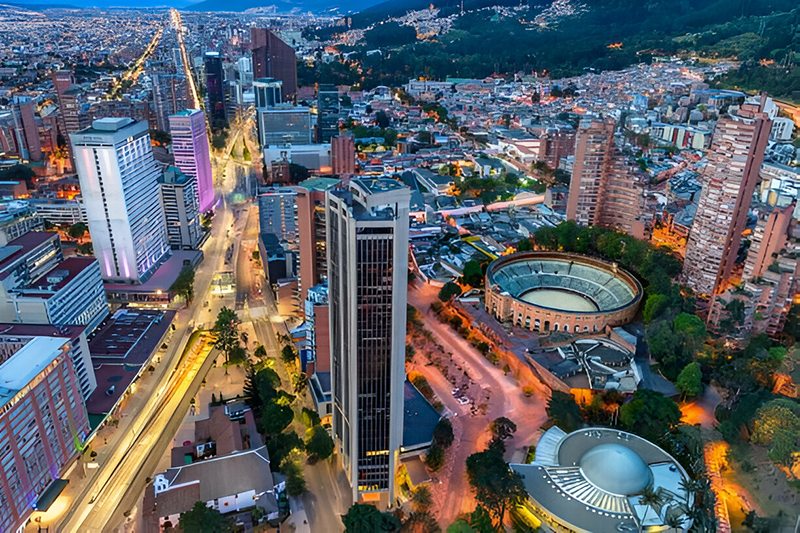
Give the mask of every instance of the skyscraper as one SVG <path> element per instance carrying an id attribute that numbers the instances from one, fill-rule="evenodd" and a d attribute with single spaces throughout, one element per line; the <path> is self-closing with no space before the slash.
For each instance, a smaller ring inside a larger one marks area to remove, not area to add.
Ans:
<path id="1" fill-rule="evenodd" d="M 303 181 L 298 185 L 296 198 L 297 210 L 297 223 L 299 250 L 301 301 L 306 301 L 310 289 L 319 284 L 324 283 L 327 279 L 326 226 L 325 192 L 330 188 L 338 184 L 340 180 L 329 178 L 314 178 Z"/>
<path id="2" fill-rule="evenodd" d="M 328 270 L 332 367 L 333 435 L 342 457 L 344 468 L 352 487 L 354 501 L 360 501 L 360 494 L 388 491 L 390 501 L 394 501 L 394 480 L 402 438 L 404 409 L 404 363 L 406 324 L 409 218 L 410 190 L 399 182 L 387 178 L 351 180 L 349 190 L 329 189 L 326 194 Z"/>
<path id="3" fill-rule="evenodd" d="M 295 200 L 298 192 L 292 187 L 274 187 L 267 189 L 262 189 L 258 196 L 260 234 L 275 234 L 280 241 L 286 241 L 292 251 L 297 251 L 297 225 L 295 207 Z"/>
<path id="4" fill-rule="evenodd" d="M 67 70 L 59 70 L 51 72 L 51 78 L 58 98 L 59 108 L 59 114 L 58 119 L 59 129 L 65 140 L 68 156 L 74 168 L 73 153 L 69 134 L 79 130 L 79 122 L 77 122 L 77 115 L 79 111 L 77 104 L 77 96 L 73 93 L 66 97 L 66 93 L 71 90 L 73 82 L 73 76 L 71 71 Z M 67 122 L 67 116 L 70 116 L 69 128 Z"/>
<path id="5" fill-rule="evenodd" d="M 348 135 L 342 134 L 331 139 L 331 155 L 332 171 L 334 175 L 355 174 L 355 151 L 354 138 L 351 133 Z"/>
<path id="6" fill-rule="evenodd" d="M 636 235 L 636 220 L 641 210 L 641 192 L 632 169 L 626 162 L 624 155 L 615 147 L 614 138 L 615 122 L 612 118 L 603 121 L 597 120 L 585 121 L 580 124 L 577 135 L 574 163 L 567 206 L 567 219 L 586 226 L 599 226 L 612 228 Z"/>
<path id="7" fill-rule="evenodd" d="M 158 180 L 161 174 L 153 157 L 147 122 L 135 122 L 128 118 L 105 118 L 94 121 L 91 127 L 71 135 L 71 139 L 93 246 L 105 281 L 136 284 L 147 280 L 169 254 L 164 215 L 159 194 Z"/>
<path id="8" fill-rule="evenodd" d="M 771 120 L 753 104 L 744 104 L 740 112 L 751 113 L 754 119 L 747 123 L 724 117 L 719 120 L 713 135 L 711 148 L 707 155 L 708 163 L 701 171 L 703 186 L 695 218 L 688 237 L 682 275 L 682 281 L 702 297 L 719 293 L 725 289 L 738 254 L 742 231 L 745 229 L 749 207 L 759 178 L 759 173 L 770 132 Z"/>
<path id="9" fill-rule="evenodd" d="M 320 84 L 318 87 L 317 102 L 318 120 L 317 125 L 318 133 L 317 140 L 321 143 L 328 143 L 339 132 L 338 128 L 340 108 L 338 90 L 334 85 L 328 84 Z"/>
<path id="10" fill-rule="evenodd" d="M 289 98 L 294 97 L 297 91 L 297 65 L 295 51 L 269 30 L 265 28 L 251 28 L 251 42 L 253 79 L 266 78 L 273 78 L 283 83 L 283 96 Z"/>
<path id="11" fill-rule="evenodd" d="M 225 120 L 225 92 L 222 62 L 219 52 L 211 52 L 205 54 L 204 59 L 204 63 L 209 114 L 212 119 L 219 120 Z"/>
<path id="12" fill-rule="evenodd" d="M 42 160 L 42 149 L 35 117 L 36 102 L 31 98 L 26 96 L 14 96 L 12 103 L 12 111 L 19 144 L 22 157 L 31 161 L 37 162 Z"/>
<path id="13" fill-rule="evenodd" d="M 171 133 L 175 164 L 183 173 L 195 179 L 198 198 L 198 204 L 201 214 L 212 208 L 215 196 L 208 138 L 206 125 L 205 114 L 199 110 L 185 110 L 169 117 L 169 128 Z"/>
<path id="14" fill-rule="evenodd" d="M 170 166 L 164 171 L 163 175 L 159 180 L 161 197 L 163 204 L 167 229 L 167 235 L 170 246 L 174 249 L 196 249 L 203 235 L 199 215 L 196 181 L 193 177 L 186 175 L 177 168 Z"/>
<path id="15" fill-rule="evenodd" d="M 187 90 L 186 79 L 184 75 L 161 72 L 152 72 L 153 96 L 153 101 L 157 127 L 162 131 L 168 131 L 169 127 L 169 116 L 184 111 L 187 107 L 186 94 Z"/>

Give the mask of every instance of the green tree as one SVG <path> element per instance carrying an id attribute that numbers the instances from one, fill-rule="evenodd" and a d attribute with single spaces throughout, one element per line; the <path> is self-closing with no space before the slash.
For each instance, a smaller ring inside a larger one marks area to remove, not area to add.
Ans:
<path id="1" fill-rule="evenodd" d="M 294 347 L 290 345 L 287 345 L 282 348 L 281 357 L 284 363 L 288 365 L 294 363 L 297 356 L 297 353 Z"/>
<path id="2" fill-rule="evenodd" d="M 280 464 L 280 470 L 286 477 L 286 487 L 287 493 L 291 496 L 298 496 L 305 492 L 306 488 L 306 482 L 303 473 L 302 467 L 303 461 L 303 457 L 300 451 L 295 449 L 290 451 Z"/>
<path id="3" fill-rule="evenodd" d="M 305 448 L 303 441 L 297 433 L 292 431 L 277 434 L 268 440 L 266 444 L 271 462 L 275 464 L 280 465 L 283 461 L 294 449 L 302 452 Z"/>
<path id="4" fill-rule="evenodd" d="M 185 299 L 188 305 L 193 301 L 194 291 L 193 283 L 194 285 L 195 272 L 193 268 L 189 266 L 184 266 L 175 281 L 170 288 L 170 292 L 173 292 L 179 295 Z"/>
<path id="5" fill-rule="evenodd" d="M 436 472 L 440 470 L 444 464 L 444 449 L 434 443 L 428 450 L 426 454 L 425 463 L 426 465 L 431 471 Z"/>
<path id="6" fill-rule="evenodd" d="M 643 312 L 643 319 L 645 323 L 649 323 L 662 314 L 662 312 L 666 309 L 670 302 L 670 297 L 662 294 L 650 294 L 647 298 Z"/>
<path id="7" fill-rule="evenodd" d="M 638 389 L 634 395 L 633 400 L 620 408 L 620 421 L 626 429 L 653 442 L 657 442 L 675 426 L 679 424 L 681 417 L 680 409 L 674 401 L 657 392 L 645 389 Z"/>
<path id="8" fill-rule="evenodd" d="M 447 282 L 441 289 L 438 295 L 438 297 L 441 301 L 445 302 L 449 301 L 452 297 L 461 295 L 461 290 L 459 286 L 452 282 Z"/>
<path id="9" fill-rule="evenodd" d="M 511 438 L 517 429 L 516 424 L 506 417 L 499 417 L 490 424 L 490 430 L 494 438 L 503 441 Z"/>
<path id="10" fill-rule="evenodd" d="M 190 511 L 185 512 L 180 515 L 178 524 L 181 530 L 187 533 L 226 533 L 234 530 L 232 520 L 226 517 L 216 510 L 206 506 L 206 503 L 198 501 L 194 505 Z"/>
<path id="11" fill-rule="evenodd" d="M 482 287 L 484 283 L 484 273 L 479 262 L 471 260 L 465 263 L 461 279 L 462 282 L 476 288 Z"/>
<path id="12" fill-rule="evenodd" d="M 283 431 L 293 421 L 293 411 L 289 405 L 281 405 L 274 400 L 263 407 L 261 421 L 261 432 L 266 435 L 276 435 Z"/>
<path id="13" fill-rule="evenodd" d="M 235 311 L 224 306 L 219 312 L 213 330 L 213 332 L 217 338 L 215 345 L 216 348 L 223 352 L 228 363 L 230 355 L 235 348 L 239 346 L 239 335 L 238 328 L 241 323 L 241 320 L 238 316 Z"/>
<path id="14" fill-rule="evenodd" d="M 267 356 L 267 353 L 265 348 L 263 345 L 259 344 L 255 349 L 253 353 L 254 356 L 260 359 L 261 359 Z"/>
<path id="15" fill-rule="evenodd" d="M 651 508 L 660 507 L 664 501 L 662 497 L 651 487 L 646 487 L 642 492 L 637 503 L 645 507 L 645 513 L 639 525 L 640 532 L 643 531 L 643 525 Z"/>
<path id="16" fill-rule="evenodd" d="M 702 375 L 702 371 L 699 363 L 695 362 L 692 362 L 683 369 L 678 376 L 676 384 L 676 388 L 681 394 L 684 399 L 688 397 L 694 397 L 699 395 L 703 392 Z"/>
<path id="17" fill-rule="evenodd" d="M 389 513 L 382 513 L 374 506 L 367 504 L 354 503 L 345 515 L 342 515 L 342 521 L 345 527 L 345 533 L 395 533 L 400 531 L 401 524 L 399 519 Z"/>
<path id="18" fill-rule="evenodd" d="M 307 430 L 306 449 L 307 454 L 312 457 L 323 460 L 328 458 L 333 454 L 334 448 L 334 443 L 327 430 L 320 425 L 317 425 Z"/>
<path id="19" fill-rule="evenodd" d="M 87 226 L 82 222 L 77 222 L 69 227 L 67 231 L 68 234 L 72 239 L 79 240 L 84 236 L 87 230 Z"/>
<path id="20" fill-rule="evenodd" d="M 429 488 L 425 485 L 421 485 L 414 490 L 411 497 L 411 503 L 414 510 L 416 512 L 422 513 L 430 511 L 433 504 L 433 499 Z"/>
<path id="21" fill-rule="evenodd" d="M 531 240 L 526 238 L 521 240 L 517 243 L 517 251 L 521 252 L 525 252 L 532 251 L 533 249 L 533 244 Z"/>
<path id="22" fill-rule="evenodd" d="M 441 418 L 434 429 L 433 436 L 433 440 L 436 445 L 446 449 L 450 447 L 454 440 L 454 435 L 452 423 L 449 418 Z"/>
<path id="23" fill-rule="evenodd" d="M 573 395 L 568 393 L 554 390 L 548 400 L 546 410 L 549 417 L 552 418 L 556 425 L 563 430 L 568 433 L 575 431 L 583 426 L 583 418 L 580 407 L 577 404 Z"/>
<path id="24" fill-rule="evenodd" d="M 487 509 L 494 519 L 498 527 L 503 523 L 507 510 L 527 496 L 520 476 L 511 470 L 499 452 L 489 449 L 469 456 L 466 463 L 468 478 L 478 503 Z"/>

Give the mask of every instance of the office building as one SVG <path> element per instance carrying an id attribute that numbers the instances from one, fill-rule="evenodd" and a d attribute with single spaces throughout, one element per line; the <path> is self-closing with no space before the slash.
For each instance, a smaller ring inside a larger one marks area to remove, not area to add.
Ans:
<path id="1" fill-rule="evenodd" d="M 337 185 L 339 180 L 328 178 L 313 178 L 301 182 L 296 189 L 297 218 L 300 270 L 300 295 L 302 301 L 306 301 L 310 288 L 327 282 L 326 225 L 325 192 L 329 189 Z"/>
<path id="2" fill-rule="evenodd" d="M 258 78 L 253 83 L 255 106 L 257 108 L 261 108 L 274 107 L 282 102 L 282 81 L 271 78 Z"/>
<path id="3" fill-rule="evenodd" d="M 274 107 L 257 109 L 257 124 L 260 144 L 265 148 L 276 145 L 280 146 L 294 144 L 307 145 L 312 143 L 313 134 L 310 111 L 308 107 L 300 106 L 294 106 L 290 104 L 279 104 Z"/>
<path id="4" fill-rule="evenodd" d="M 153 102 L 157 128 L 162 131 L 169 131 L 169 117 L 187 109 L 187 80 L 183 74 L 173 74 L 161 72 L 156 72 L 151 75 L 153 87 Z"/>
<path id="5" fill-rule="evenodd" d="M 292 187 L 274 187 L 267 189 L 262 189 L 258 196 L 260 234 L 275 234 L 280 242 L 287 242 L 288 248 L 296 252 L 298 244 L 298 237 L 296 207 L 295 200 L 298 192 Z"/>
<path id="6" fill-rule="evenodd" d="M 89 433 L 89 421 L 69 354 L 70 341 L 62 338 L 34 337 L 20 347 L 17 341 L 10 346 L 0 342 L 0 446 L 3 450 L 0 472 L 0 531 L 16 531 L 23 526 L 33 511 L 46 505 L 44 495 L 50 490 L 60 491 L 68 481 L 58 479 L 81 451 L 80 446 Z"/>
<path id="7" fill-rule="evenodd" d="M 330 188 L 326 194 L 327 236 L 333 425 L 333 436 L 340 453 L 345 471 L 352 488 L 353 502 L 362 501 L 362 495 L 388 491 L 389 502 L 395 499 L 395 475 L 403 436 L 408 249 L 410 190 L 396 180 L 384 179 L 352 179 L 348 190 Z"/>
<path id="8" fill-rule="evenodd" d="M 81 128 L 78 128 L 71 132 L 67 127 L 67 115 L 71 115 L 77 106 L 72 95 L 68 98 L 65 96 L 66 92 L 72 88 L 73 82 L 73 76 L 71 71 L 67 70 L 60 70 L 51 72 L 51 79 L 59 102 L 58 127 L 65 140 L 68 156 L 71 162 L 73 161 L 73 153 L 69 137 L 69 134 Z M 71 127 L 74 119 L 70 117 Z"/>
<path id="9" fill-rule="evenodd" d="M 58 226 L 70 226 L 80 222 L 87 223 L 86 214 L 79 196 L 73 199 L 59 198 L 29 199 L 25 201 L 33 208 L 40 218 Z M 0 245 L 4 244 L 0 240 Z"/>
<path id="10" fill-rule="evenodd" d="M 170 166 L 164 172 L 159 182 L 167 229 L 167 236 L 170 246 L 174 249 L 188 250 L 197 249 L 205 232 L 201 226 L 195 179 L 181 172 L 178 168 Z"/>
<path id="11" fill-rule="evenodd" d="M 752 197 L 759 179 L 759 173 L 770 131 L 770 119 L 755 106 L 744 104 L 740 112 L 750 112 L 754 118 L 750 124 L 724 117 L 718 121 L 707 157 L 708 162 L 701 172 L 703 187 L 694 221 L 688 237 L 681 281 L 701 297 L 716 294 L 723 291 L 726 287 L 739 251 L 742 232 L 745 228 Z"/>
<path id="12" fill-rule="evenodd" d="M 71 136 L 83 199 L 94 248 L 105 282 L 137 284 L 147 280 L 162 262 L 168 258 L 169 252 L 164 216 L 157 182 L 161 174 L 154 160 L 147 122 L 121 118 L 106 118 L 94 121 L 92 126 Z"/>
<path id="13" fill-rule="evenodd" d="M 49 232 L 30 232 L 0 248 L 0 322 L 13 322 L 29 324 L 51 324 L 56 326 L 77 325 L 85 326 L 89 334 L 109 315 L 109 311 L 98 263 L 95 259 L 83 257 L 72 257 L 64 259 L 58 234 Z"/>
<path id="14" fill-rule="evenodd" d="M 295 51 L 269 30 L 265 28 L 251 28 L 250 33 L 253 75 L 254 79 L 265 78 L 273 78 L 282 82 L 283 90 L 283 97 L 292 98 L 297 94 L 297 63 Z"/>
<path id="15" fill-rule="evenodd" d="M 331 139 L 331 155 L 332 171 L 334 175 L 349 175 L 355 173 L 355 151 L 354 136 L 341 134 Z"/>
<path id="16" fill-rule="evenodd" d="M 44 231 L 45 227 L 44 219 L 40 216 L 35 208 L 25 200 L 15 200 L 7 202 L 0 202 L 0 246 L 6 245 L 9 242 L 31 231 Z"/>
<path id="17" fill-rule="evenodd" d="M 222 63 L 222 59 L 219 52 L 206 52 L 204 56 L 204 63 L 208 105 L 209 115 L 212 120 L 226 120 L 225 100 L 224 77 Z"/>
<path id="18" fill-rule="evenodd" d="M 198 207 L 201 213 L 212 209 L 215 197 L 208 136 L 207 131 L 205 114 L 200 110 L 186 110 L 169 117 L 169 129 L 171 134 L 175 165 L 182 172 L 195 180 L 198 199 Z"/>
<path id="19" fill-rule="evenodd" d="M 334 85 L 328 84 L 319 84 L 317 96 L 317 142 L 322 143 L 329 143 L 339 132 L 338 126 L 340 109 L 338 89 Z"/>
<path id="20" fill-rule="evenodd" d="M 584 121 L 580 124 L 577 134 L 574 163 L 567 205 L 567 218 L 585 226 L 599 226 L 611 228 L 631 234 L 642 238 L 643 228 L 636 223 L 642 207 L 642 196 L 633 168 L 627 163 L 623 154 L 615 147 L 614 138 L 615 123 L 613 119 Z"/>
<path id="21" fill-rule="evenodd" d="M 36 103 L 32 98 L 25 96 L 14 96 L 12 100 L 12 113 L 14 120 L 18 146 L 21 157 L 34 162 L 42 161 L 42 149 L 35 117 Z"/>

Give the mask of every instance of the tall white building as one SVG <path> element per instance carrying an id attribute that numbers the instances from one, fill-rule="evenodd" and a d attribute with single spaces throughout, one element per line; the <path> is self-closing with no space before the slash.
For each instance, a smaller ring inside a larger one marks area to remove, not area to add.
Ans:
<path id="1" fill-rule="evenodd" d="M 363 494 L 389 491 L 389 502 L 395 498 L 395 475 L 403 435 L 408 251 L 410 190 L 396 180 L 384 179 L 356 179 L 351 181 L 349 190 L 331 189 L 326 192 L 326 206 L 329 294 L 329 312 L 334 439 L 341 454 L 345 471 L 352 486 L 353 501 L 358 502 Z"/>
<path id="2" fill-rule="evenodd" d="M 103 118 L 94 121 L 91 127 L 70 135 L 92 242 L 104 279 L 109 282 L 137 284 L 146 281 L 169 255 L 164 215 L 159 194 L 158 180 L 161 174 L 154 160 L 146 121 L 135 122 L 128 118 Z"/>

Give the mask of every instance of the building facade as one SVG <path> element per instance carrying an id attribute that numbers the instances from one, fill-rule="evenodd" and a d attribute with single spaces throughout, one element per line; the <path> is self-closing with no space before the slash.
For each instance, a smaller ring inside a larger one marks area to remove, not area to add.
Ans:
<path id="1" fill-rule="evenodd" d="M 13 97 L 12 104 L 12 114 L 14 118 L 18 139 L 18 143 L 22 157 L 31 161 L 38 162 L 42 160 L 42 148 L 35 116 L 36 102 L 30 97 L 17 95 Z"/>
<path id="2" fill-rule="evenodd" d="M 355 162 L 356 160 L 354 138 L 352 135 L 339 135 L 331 138 L 331 155 L 332 171 L 334 175 L 348 175 L 355 174 Z"/>
<path id="3" fill-rule="evenodd" d="M 212 52 L 205 52 L 204 59 L 204 64 L 209 114 L 212 120 L 225 120 L 226 116 L 224 79 L 222 60 L 219 52 Z"/>
<path id="4" fill-rule="evenodd" d="M 187 176 L 195 179 L 198 207 L 202 214 L 213 207 L 215 195 L 205 114 L 200 110 L 185 110 L 169 117 L 169 125 L 176 167 Z"/>
<path id="5" fill-rule="evenodd" d="M 312 143 L 313 132 L 309 107 L 281 104 L 271 108 L 257 108 L 257 121 L 259 140 L 262 147 L 277 145 L 281 146 L 294 144 L 307 145 Z"/>
<path id="6" fill-rule="evenodd" d="M 725 289 L 736 260 L 752 197 L 759 179 L 759 174 L 770 131 L 770 121 L 766 115 L 756 111 L 754 121 L 747 123 L 724 117 L 718 121 L 712 140 L 712 146 L 707 156 L 708 162 L 702 171 L 703 187 L 694 221 L 689 234 L 681 281 L 701 297 L 716 294 Z"/>
<path id="7" fill-rule="evenodd" d="M 167 236 L 170 246 L 174 249 L 192 250 L 197 248 L 205 232 L 201 226 L 198 205 L 196 185 L 194 178 L 188 176 L 175 167 L 168 167 L 159 181 L 167 229 Z"/>
<path id="8" fill-rule="evenodd" d="M 145 281 L 169 255 L 165 222 L 158 187 L 158 180 L 161 174 L 154 160 L 147 122 L 121 118 L 108 118 L 94 121 L 93 126 L 71 136 L 82 194 L 95 253 L 105 281 L 135 284 Z"/>
<path id="9" fill-rule="evenodd" d="M 326 192 L 330 334 L 333 417 L 333 436 L 341 455 L 345 471 L 352 487 L 354 502 L 362 501 L 362 495 L 388 491 L 389 501 L 395 501 L 395 476 L 403 433 L 404 369 L 406 322 L 409 213 L 410 190 L 397 181 L 385 179 L 351 180 L 349 190 L 331 189 Z"/>
<path id="10" fill-rule="evenodd" d="M 335 85 L 327 84 L 319 84 L 317 96 L 317 142 L 324 143 L 328 143 L 339 133 L 338 126 L 340 110 L 339 95 L 338 90 Z"/>
<path id="11" fill-rule="evenodd" d="M 309 288 L 327 282 L 327 253 L 325 192 L 338 184 L 339 180 L 328 178 L 313 178 L 300 183 L 296 189 L 297 218 L 300 270 L 300 292 L 302 301 L 307 301 Z"/>
<path id="12" fill-rule="evenodd" d="M 286 241 L 290 249 L 296 250 L 298 245 L 298 238 L 296 204 L 297 191 L 291 187 L 274 187 L 267 189 L 263 189 L 258 196 L 260 233 L 273 234 L 277 236 L 280 241 Z"/>
<path id="13" fill-rule="evenodd" d="M 297 92 L 297 63 L 295 51 L 267 28 L 251 28 L 250 32 L 252 59 L 253 79 L 264 78 L 273 78 L 282 82 L 284 98 L 293 98 Z"/>

